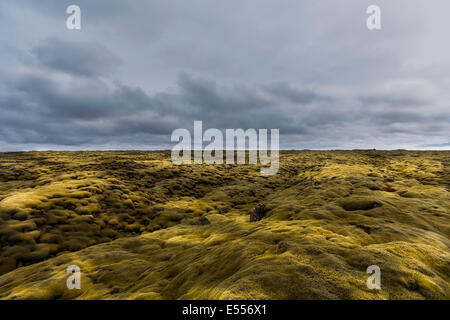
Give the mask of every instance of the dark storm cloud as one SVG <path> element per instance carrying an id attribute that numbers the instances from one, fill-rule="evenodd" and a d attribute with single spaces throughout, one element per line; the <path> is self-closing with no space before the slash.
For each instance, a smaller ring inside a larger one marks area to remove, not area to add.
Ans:
<path id="1" fill-rule="evenodd" d="M 15 141 L 19 141 L 22 129 L 27 127 L 27 132 L 35 132 L 35 136 L 26 135 L 26 139 L 35 142 L 61 144 L 78 140 L 85 141 L 86 135 L 94 139 L 117 135 L 124 136 L 139 134 L 162 134 L 169 135 L 175 128 L 190 126 L 194 120 L 202 120 L 208 125 L 219 128 L 225 128 L 233 126 L 244 127 L 255 127 L 259 124 L 275 125 L 299 132 L 301 128 L 289 127 L 291 120 L 276 108 L 277 101 L 270 97 L 263 99 L 257 96 L 262 93 L 256 88 L 233 87 L 223 89 L 233 94 L 223 93 L 214 83 L 201 79 L 197 79 L 184 74 L 179 77 L 177 93 L 159 93 L 149 96 L 142 89 L 116 84 L 111 87 L 98 80 L 92 80 L 80 86 L 63 85 L 46 77 L 45 73 L 38 76 L 28 75 L 10 84 L 10 92 L 15 93 L 0 101 L 4 107 L 1 111 L 2 116 L 0 122 L 10 132 L 14 131 Z M 58 130 L 63 130 L 64 134 L 58 134 Z M 70 135 L 74 135 L 70 140 L 66 137 Z M 65 128 L 60 128 L 63 123 Z"/>
<path id="2" fill-rule="evenodd" d="M 322 97 L 313 92 L 309 90 L 305 90 L 294 88 L 288 83 L 282 83 L 280 82 L 266 86 L 267 90 L 276 96 L 281 98 L 286 99 L 291 102 L 297 104 L 307 104 L 312 102 L 316 100 L 325 99 L 327 97 Z"/>
<path id="3" fill-rule="evenodd" d="M 121 60 L 116 57 L 105 47 L 96 43 L 74 43 L 60 40 L 56 38 L 50 38 L 42 41 L 37 45 L 31 49 L 31 53 L 37 57 L 40 63 L 49 68 L 76 75 L 91 77 L 111 74 L 117 67 Z"/>
<path id="4" fill-rule="evenodd" d="M 2 69 L 0 76 L 0 150 L 47 148 L 109 148 L 113 149 L 170 147 L 170 133 L 177 128 L 192 128 L 193 120 L 202 120 L 205 128 L 280 128 L 282 148 L 386 148 L 447 147 L 450 115 L 448 85 L 450 47 L 441 41 L 449 24 L 445 14 L 448 3 L 443 1 L 432 7 L 417 1 L 378 1 L 383 11 L 383 31 L 370 32 L 365 28 L 366 10 L 371 1 L 349 0 L 344 3 L 329 0 L 319 1 L 230 0 L 156 1 L 82 0 L 76 2 L 82 9 L 82 30 L 69 32 L 65 27 L 66 8 L 72 1 L 48 0 L 42 1 L 18 0 L 0 3 L 1 29 L 10 31 L 0 34 Z"/>
<path id="5" fill-rule="evenodd" d="M 391 110 L 392 104 L 397 103 L 401 106 L 413 95 L 384 100 L 380 98 L 381 102 L 389 101 L 387 109 L 369 107 L 366 100 L 362 105 L 360 98 L 350 99 L 322 88 L 322 92 L 295 88 L 289 83 L 278 83 L 252 86 L 235 83 L 231 85 L 218 85 L 215 81 L 183 73 L 178 77 L 176 91 L 147 94 L 142 88 L 116 83 L 109 84 L 95 77 L 80 76 L 66 69 L 68 79 L 60 81 L 48 74 L 48 70 L 26 74 L 9 81 L 9 94 L 2 98 L 0 137 L 14 144 L 59 145 L 63 146 L 125 143 L 138 136 L 142 145 L 155 140 L 167 147 L 172 130 L 180 127 L 191 128 L 194 120 L 203 120 L 205 127 L 223 128 L 278 128 L 287 137 L 292 136 L 306 144 L 324 133 L 336 132 L 345 137 L 350 131 L 349 127 L 360 128 L 366 131 L 384 129 L 374 134 L 428 132 L 416 126 L 400 126 L 397 124 L 422 122 L 422 126 L 439 122 L 439 117 L 423 116 L 420 112 Z M 418 105 L 420 101 L 413 101 L 412 105 Z"/>
<path id="6" fill-rule="evenodd" d="M 345 103 L 345 98 L 337 96 L 333 97 L 331 93 L 320 93 L 309 90 L 297 90 L 287 83 L 276 83 L 272 85 L 252 86 L 237 84 L 222 86 L 213 81 L 184 74 L 179 76 L 177 89 L 173 93 L 161 92 L 150 95 L 140 88 L 116 83 L 109 85 L 99 79 L 73 78 L 63 84 L 55 80 L 44 71 L 38 75 L 26 75 L 9 84 L 12 95 L 1 101 L 3 106 L 0 135 L 14 143 L 34 143 L 58 145 L 82 145 L 92 143 L 102 144 L 127 141 L 139 135 L 145 145 L 146 137 L 159 136 L 160 143 L 168 143 L 171 132 L 175 129 L 181 127 L 191 128 L 193 120 L 203 120 L 205 127 L 224 128 L 279 128 L 281 132 L 287 135 L 303 136 L 305 140 L 313 139 L 322 132 L 326 132 L 333 128 L 345 129 L 350 124 L 367 128 L 377 123 L 384 126 L 389 132 L 407 132 L 412 129 L 387 126 L 392 123 L 421 121 L 425 117 L 409 112 L 379 112 L 379 110 L 362 110 L 356 99 L 353 106 L 338 106 Z M 369 111 L 371 122 L 366 121 Z"/>

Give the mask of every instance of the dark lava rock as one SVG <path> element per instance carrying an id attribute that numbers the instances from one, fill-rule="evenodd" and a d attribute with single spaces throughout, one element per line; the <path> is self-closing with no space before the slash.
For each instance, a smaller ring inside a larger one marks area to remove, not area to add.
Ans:
<path id="1" fill-rule="evenodd" d="M 277 247 L 277 253 L 281 253 L 280 254 L 285 252 L 289 249 L 289 245 L 285 242 L 280 242 Z"/>
<path id="2" fill-rule="evenodd" d="M 228 212 L 229 210 L 229 209 L 225 207 L 221 207 L 221 209 L 220 207 L 218 211 L 219 213 L 220 214 L 224 214 Z"/>
<path id="3" fill-rule="evenodd" d="M 207 218 L 202 216 L 203 217 L 194 218 L 187 220 L 187 223 L 191 225 L 209 225 L 210 223 L 210 222 Z"/>
<path id="4" fill-rule="evenodd" d="M 382 186 L 382 190 L 386 192 L 394 192 L 397 190 L 393 188 L 392 187 L 388 185 L 383 187 Z"/>
<path id="5" fill-rule="evenodd" d="M 343 209 L 347 211 L 368 210 L 370 210 L 381 206 L 381 203 L 371 200 L 366 200 L 363 199 L 359 200 L 348 200 L 343 202 L 342 205 Z"/>
<path id="6" fill-rule="evenodd" d="M 264 204 L 258 204 L 252 211 L 250 214 L 250 222 L 254 222 L 259 221 L 264 217 L 266 212 L 266 208 Z"/>
<path id="7" fill-rule="evenodd" d="M 202 225 L 206 225 L 210 224 L 210 221 L 205 217 L 200 217 L 200 219 L 198 221 L 199 224 Z"/>

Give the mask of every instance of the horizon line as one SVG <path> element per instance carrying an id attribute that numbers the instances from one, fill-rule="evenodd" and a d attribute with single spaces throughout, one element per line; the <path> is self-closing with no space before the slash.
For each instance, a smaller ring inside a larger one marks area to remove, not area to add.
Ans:
<path id="1" fill-rule="evenodd" d="M 87 149 L 69 150 L 42 149 L 44 150 L 19 150 L 1 151 L 0 149 L 0 154 L 5 153 L 45 152 L 171 152 L 171 149 L 95 149 L 91 150 Z M 306 148 L 302 149 L 285 149 L 281 148 L 277 151 L 411 151 L 409 152 L 418 151 L 424 152 L 429 151 L 450 151 L 450 149 L 408 149 L 404 148 L 390 149 L 364 148 L 342 149 L 310 149 Z M 255 149 L 235 149 L 232 151 L 273 151 L 269 149 L 260 150 Z M 191 152 L 196 151 L 206 151 L 204 150 L 192 149 Z M 228 149 L 222 149 L 222 151 L 228 151 Z"/>

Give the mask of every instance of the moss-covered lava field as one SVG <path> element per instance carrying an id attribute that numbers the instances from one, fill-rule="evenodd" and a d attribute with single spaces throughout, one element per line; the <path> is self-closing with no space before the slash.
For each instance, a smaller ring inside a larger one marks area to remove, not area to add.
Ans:
<path id="1" fill-rule="evenodd" d="M 0 299 L 450 299 L 450 151 L 369 151 L 281 151 L 279 173 L 272 176 L 261 176 L 259 165 L 173 165 L 169 152 L 29 152 L 0 154 Z M 66 267 L 77 264 L 81 270 L 81 290 L 68 290 Z M 366 268 L 377 264 L 381 270 L 381 290 L 368 290 Z M 251 222 L 249 213 L 260 207 L 261 217 Z"/>

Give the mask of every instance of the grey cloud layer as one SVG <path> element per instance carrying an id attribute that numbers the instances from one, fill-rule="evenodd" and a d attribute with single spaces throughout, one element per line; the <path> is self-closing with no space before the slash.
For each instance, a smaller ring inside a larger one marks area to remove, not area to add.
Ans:
<path id="1" fill-rule="evenodd" d="M 60 40 L 56 38 L 50 38 L 42 41 L 36 46 L 31 49 L 31 53 L 33 53 L 42 65 L 52 69 L 57 70 L 71 74 L 89 77 L 92 77 L 111 74 L 117 67 L 121 60 L 117 58 L 103 46 L 95 43 L 84 43 L 76 44 L 69 42 Z"/>
<path id="2" fill-rule="evenodd" d="M 5 70 L 0 76 L 0 150 L 55 148 L 109 149 L 170 147 L 170 132 L 179 127 L 191 128 L 194 120 L 203 120 L 205 128 L 280 128 L 281 146 L 285 148 L 390 148 L 448 147 L 450 115 L 448 85 L 450 81 L 445 54 L 450 48 L 438 39 L 429 40 L 436 23 L 431 17 L 450 5 L 443 1 L 437 1 L 441 7 L 426 8 L 418 1 L 379 2 L 384 12 L 383 32 L 371 33 L 365 29 L 365 1 L 347 0 L 345 6 L 332 1 L 286 1 L 277 5 L 277 1 L 193 1 L 188 3 L 177 1 L 81 1 L 83 23 L 81 32 L 66 31 L 64 25 L 66 3 L 62 1 L 46 1 L 38 2 L 20 0 L 14 3 L 0 5 L 0 12 L 35 14 L 38 25 L 22 20 L 11 20 L 11 13 L 5 21 L 13 23 L 12 36 L 5 34 L 0 39 Z M 428 43 L 429 51 L 416 49 L 421 43 Z M 34 33 L 24 32 L 33 25 Z"/>

